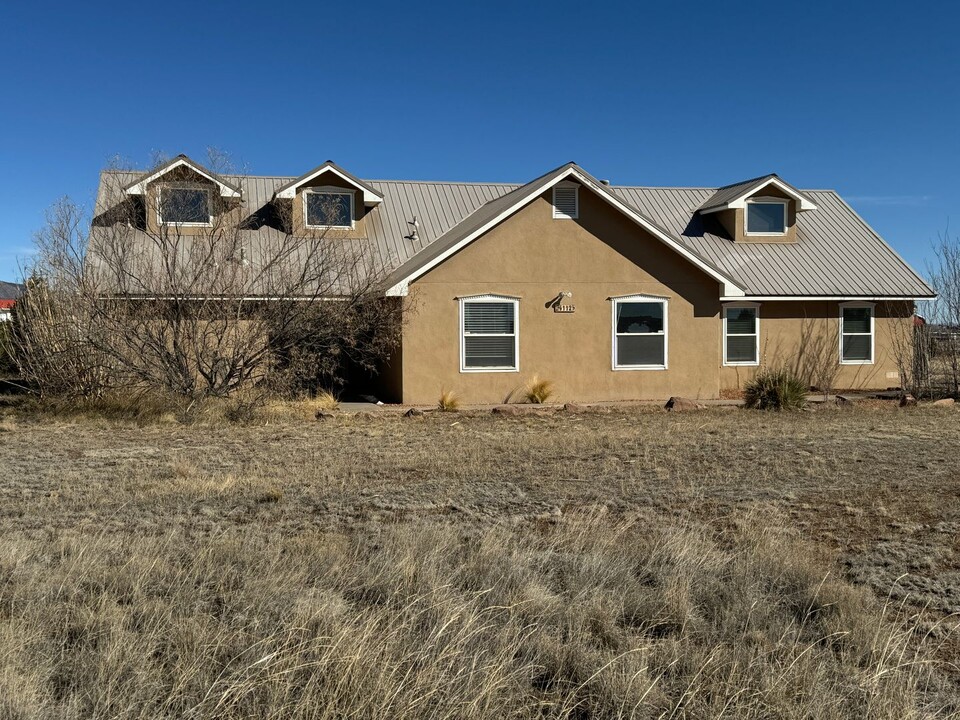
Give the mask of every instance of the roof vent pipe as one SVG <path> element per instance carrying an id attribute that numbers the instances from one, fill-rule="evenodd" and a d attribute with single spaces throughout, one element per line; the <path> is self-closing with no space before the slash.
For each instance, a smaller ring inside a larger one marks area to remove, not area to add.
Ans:
<path id="1" fill-rule="evenodd" d="M 610 181 L 606 179 L 603 179 L 599 182 L 603 185 L 608 186 L 610 185 Z"/>

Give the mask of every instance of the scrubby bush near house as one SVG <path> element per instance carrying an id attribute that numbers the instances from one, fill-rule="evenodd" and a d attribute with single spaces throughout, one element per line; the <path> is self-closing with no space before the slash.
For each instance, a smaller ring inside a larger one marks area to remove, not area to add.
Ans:
<path id="1" fill-rule="evenodd" d="M 802 408 L 806 402 L 807 386 L 798 378 L 789 371 L 783 368 L 760 370 L 752 381 L 745 386 L 745 399 L 747 407 L 765 410 L 797 410 Z"/>
<path id="2" fill-rule="evenodd" d="M 254 385 L 292 397 L 343 384 L 350 371 L 373 373 L 399 340 L 399 302 L 385 299 L 379 284 L 384 272 L 381 261 L 365 246 L 349 245 L 326 233 L 304 237 L 294 231 L 288 203 L 273 207 L 273 234 L 251 251 L 247 222 L 229 211 L 218 213 L 210 226 L 184 233 L 178 224 L 144 225 L 144 206 L 129 199 L 121 173 L 104 173 L 96 217 L 65 198 L 49 211 L 46 226 L 35 235 L 35 252 L 25 295 L 16 306 L 9 345 L 20 375 L 43 396 L 58 399 L 101 397 L 121 389 L 176 395 L 190 404 L 210 398 L 230 398 Z"/>

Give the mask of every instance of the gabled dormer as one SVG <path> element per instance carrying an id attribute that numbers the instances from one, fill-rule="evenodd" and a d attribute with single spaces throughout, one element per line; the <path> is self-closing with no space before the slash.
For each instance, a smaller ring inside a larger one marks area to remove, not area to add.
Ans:
<path id="1" fill-rule="evenodd" d="M 241 200 L 240 188 L 182 154 L 124 187 L 124 194 L 141 198 L 145 216 L 144 227 L 153 233 L 169 228 L 185 234 L 206 232 L 218 224 L 225 213 L 239 207 Z"/>
<path id="2" fill-rule="evenodd" d="M 277 189 L 274 195 L 274 202 L 289 204 L 294 233 L 323 233 L 332 232 L 349 236 L 365 236 L 365 218 L 368 212 L 383 201 L 383 195 L 374 188 L 329 160 L 307 173 Z"/>
<path id="3" fill-rule="evenodd" d="M 817 206 L 806 196 L 774 174 L 764 176 L 720 188 L 698 209 L 699 215 L 713 215 L 734 241 L 749 243 L 796 243 L 796 221 L 798 213 L 817 210 Z"/>

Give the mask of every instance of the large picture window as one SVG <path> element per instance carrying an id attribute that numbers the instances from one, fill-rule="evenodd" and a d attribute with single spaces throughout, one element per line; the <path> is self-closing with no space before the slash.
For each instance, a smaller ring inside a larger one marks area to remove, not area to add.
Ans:
<path id="1" fill-rule="evenodd" d="M 783 235 L 786 231 L 788 201 L 772 198 L 759 198 L 747 201 L 746 206 L 746 234 L 751 235 Z"/>
<path id="2" fill-rule="evenodd" d="M 208 225 L 212 224 L 211 197 L 209 188 L 198 186 L 166 186 L 159 189 L 159 217 L 161 224 L 172 225 Z"/>
<path id="3" fill-rule="evenodd" d="M 461 298 L 461 372 L 510 372 L 519 370 L 518 300 L 495 295 Z"/>
<path id="4" fill-rule="evenodd" d="M 304 215 L 307 228 L 349 228 L 353 226 L 353 191 L 321 190 L 304 190 Z"/>
<path id="5" fill-rule="evenodd" d="M 637 295 L 613 299 L 613 366 L 615 370 L 642 369 L 667 369 L 667 299 Z"/>
<path id="6" fill-rule="evenodd" d="M 758 309 L 757 305 L 741 306 L 734 305 L 724 307 L 723 325 L 724 335 L 724 365 L 759 365 L 759 328 Z"/>
<path id="7" fill-rule="evenodd" d="M 874 305 L 865 303 L 847 303 L 841 305 L 841 319 L 840 348 L 841 364 L 872 364 L 874 352 Z"/>

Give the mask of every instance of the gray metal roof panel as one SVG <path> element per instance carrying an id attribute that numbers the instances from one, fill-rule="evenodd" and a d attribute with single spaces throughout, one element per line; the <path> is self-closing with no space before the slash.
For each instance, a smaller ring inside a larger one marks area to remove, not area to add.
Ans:
<path id="1" fill-rule="evenodd" d="M 723 235 L 711 232 L 710 216 L 701 216 L 697 210 L 720 191 L 716 188 L 675 188 L 603 186 L 686 248 L 727 275 L 752 296 L 888 296 L 921 297 L 933 295 L 931 288 L 832 190 L 802 190 L 817 206 L 819 210 L 797 214 L 797 243 L 735 243 Z M 527 184 L 385 180 L 363 181 L 385 199 L 366 213 L 367 241 L 394 279 L 407 269 L 429 261 L 519 200 L 537 191 L 547 178 L 569 167 L 569 163 Z M 270 202 L 278 188 L 290 183 L 291 177 L 227 176 L 223 179 L 242 188 L 242 204 L 250 214 Z M 103 172 L 97 199 L 97 213 L 110 206 L 108 186 L 133 181 L 143 173 Z M 413 216 L 418 220 L 417 238 L 411 237 Z M 255 238 L 262 230 L 247 230 Z M 104 181 L 111 175 L 117 176 L 111 184 Z"/>

